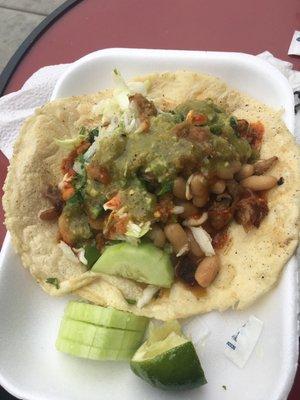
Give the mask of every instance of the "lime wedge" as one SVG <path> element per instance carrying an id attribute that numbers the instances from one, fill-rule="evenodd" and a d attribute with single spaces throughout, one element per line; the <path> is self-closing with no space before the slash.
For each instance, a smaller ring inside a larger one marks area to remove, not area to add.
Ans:
<path id="1" fill-rule="evenodd" d="M 198 357 L 192 342 L 187 339 L 183 335 L 173 331 L 164 338 L 157 341 L 153 341 L 154 337 L 162 336 L 162 327 L 160 333 L 155 335 L 152 331 L 152 336 L 137 350 L 132 359 L 130 365 L 133 372 L 139 377 L 156 387 L 167 390 L 191 389 L 202 385 L 207 382 Z"/>
<path id="2" fill-rule="evenodd" d="M 178 334 L 178 335 L 182 336 L 181 330 L 181 326 L 177 320 L 171 320 L 158 325 L 156 323 L 155 325 L 153 321 L 150 321 L 148 331 L 148 342 L 157 342 L 162 340 L 166 338 L 169 334 L 173 332 Z"/>

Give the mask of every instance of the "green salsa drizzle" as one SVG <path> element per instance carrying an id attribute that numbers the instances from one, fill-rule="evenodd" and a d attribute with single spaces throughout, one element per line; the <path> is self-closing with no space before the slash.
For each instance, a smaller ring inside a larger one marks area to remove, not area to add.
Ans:
<path id="1" fill-rule="evenodd" d="M 169 112 L 164 112 L 150 118 L 150 126 L 147 132 L 126 134 L 124 129 L 121 125 L 109 136 L 104 136 L 99 142 L 98 148 L 90 161 L 104 168 L 109 172 L 110 180 L 108 184 L 100 183 L 89 177 L 85 170 L 73 180 L 75 195 L 66 202 L 63 213 L 68 218 L 71 230 L 76 242 L 80 244 L 90 243 L 95 235 L 89 224 L 88 218 L 97 219 L 104 213 L 103 204 L 119 193 L 122 205 L 132 220 L 138 223 L 154 220 L 153 214 L 158 200 L 172 191 L 173 181 L 180 174 L 190 170 L 200 171 L 208 176 L 213 176 L 221 169 L 227 168 L 232 161 L 249 162 L 254 162 L 260 154 L 251 148 L 250 144 L 237 133 L 237 118 L 228 115 L 210 100 L 201 101 L 197 100 L 190 100 L 178 106 Z M 200 125 L 205 130 L 207 137 L 203 142 L 194 142 L 183 136 L 175 134 L 175 130 L 184 125 L 187 115 L 191 110 L 204 117 Z M 99 129 L 94 129 L 88 133 L 88 140 L 92 143 L 99 134 Z M 87 253 L 89 267 L 94 259 L 90 248 Z M 82 155 L 76 158 L 77 163 L 84 165 L 85 161 Z"/>

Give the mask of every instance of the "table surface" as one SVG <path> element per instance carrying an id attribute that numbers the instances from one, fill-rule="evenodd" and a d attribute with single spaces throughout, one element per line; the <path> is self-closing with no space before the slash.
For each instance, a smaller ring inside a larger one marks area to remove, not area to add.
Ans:
<path id="1" fill-rule="evenodd" d="M 88 53 L 102 48 L 117 47 L 152 48 L 199 50 L 233 51 L 257 54 L 267 49 L 277 57 L 293 63 L 296 69 L 300 69 L 300 57 L 288 57 L 287 53 L 294 31 L 299 30 L 300 24 L 299 0 L 274 1 L 270 0 L 256 0 L 241 2 L 237 0 L 230 0 L 219 2 L 203 0 L 109 0 L 83 0 L 57 19 L 39 38 L 26 53 L 9 81 L 5 93 L 9 93 L 20 89 L 24 82 L 38 69 L 46 65 L 71 62 Z M 300 373 L 299 369 L 289 400 L 299 400 L 300 392 Z M 3 186 L 8 162 L 0 151 L 0 187 Z M 4 239 L 5 227 L 0 223 L 0 245 Z M 1 206 L 0 219 L 3 223 L 3 211 Z M 1 400 L 6 395 L 0 390 Z M 6 399 L 13 399 L 8 394 Z"/>

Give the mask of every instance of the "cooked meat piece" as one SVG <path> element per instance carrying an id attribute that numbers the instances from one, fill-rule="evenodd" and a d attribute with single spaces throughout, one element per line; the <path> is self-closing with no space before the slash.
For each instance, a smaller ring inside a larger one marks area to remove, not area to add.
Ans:
<path id="1" fill-rule="evenodd" d="M 82 142 L 76 149 L 77 155 L 83 154 L 90 146 L 92 144 L 89 142 Z"/>
<path id="2" fill-rule="evenodd" d="M 63 159 L 61 165 L 61 169 L 63 173 L 64 174 L 68 173 L 73 170 L 73 166 L 74 162 L 78 155 L 82 154 L 83 153 L 90 147 L 91 143 L 83 141 L 73 150 L 68 154 L 68 156 Z"/>
<path id="3" fill-rule="evenodd" d="M 88 222 L 91 228 L 98 231 L 103 230 L 104 222 L 104 218 L 102 217 L 96 219 L 90 218 L 88 215 Z"/>
<path id="4" fill-rule="evenodd" d="M 198 285 L 195 279 L 195 272 L 197 268 L 198 262 L 198 258 L 197 260 L 188 256 L 183 256 L 176 260 L 178 261 L 175 267 L 175 275 L 178 279 L 179 278 L 189 285 L 192 286 Z"/>
<path id="5" fill-rule="evenodd" d="M 233 216 L 232 209 L 232 204 L 233 198 L 227 193 L 222 193 L 222 194 L 215 196 L 214 200 L 210 206 L 207 211 L 208 215 L 208 221 L 209 229 L 213 232 L 218 231 L 226 227 L 231 220 Z"/>
<path id="6" fill-rule="evenodd" d="M 237 121 L 237 131 L 240 135 L 240 136 L 248 141 L 252 148 L 259 150 L 261 146 L 263 134 L 264 134 L 264 127 L 262 123 L 260 122 L 253 123 L 249 124 L 246 120 L 242 119 L 238 120 Z"/>
<path id="7" fill-rule="evenodd" d="M 231 207 L 231 198 L 228 194 L 229 198 L 225 198 L 220 201 L 215 200 L 213 204 L 208 210 L 208 219 L 210 224 L 214 230 L 218 231 L 226 227 L 233 217 Z"/>
<path id="8" fill-rule="evenodd" d="M 172 129 L 172 133 L 181 138 L 185 138 L 191 141 L 198 142 L 200 143 L 205 141 L 208 140 L 209 136 L 209 129 L 205 127 L 196 126 L 191 124 L 186 121 L 183 122 L 178 124 Z"/>
<path id="9" fill-rule="evenodd" d="M 76 150 L 74 150 L 70 152 L 67 157 L 63 158 L 63 159 L 61 163 L 61 170 L 63 174 L 70 173 L 68 172 L 73 171 L 73 165 L 75 160 L 78 155 Z"/>
<path id="10" fill-rule="evenodd" d="M 188 139 L 192 141 L 198 142 L 200 143 L 205 141 L 208 140 L 209 136 L 209 129 L 204 127 L 197 126 L 191 125 L 189 131 Z"/>
<path id="11" fill-rule="evenodd" d="M 220 249 L 224 247 L 228 242 L 230 238 L 230 237 L 227 231 L 227 228 L 224 229 L 216 233 L 213 237 L 212 244 L 214 249 Z"/>
<path id="12" fill-rule="evenodd" d="M 241 188 L 237 181 L 233 179 L 234 180 L 227 180 L 226 183 L 226 188 L 228 192 L 231 196 L 234 200 L 235 199 L 239 196 L 242 189 Z"/>
<path id="13" fill-rule="evenodd" d="M 173 201 L 172 201 L 170 196 L 165 196 L 167 197 L 161 198 L 159 202 L 157 202 L 154 213 L 154 217 L 158 220 L 160 220 L 164 222 L 167 222 L 169 218 L 173 215 L 172 212 L 174 205 Z"/>
<path id="14" fill-rule="evenodd" d="M 254 174 L 257 175 L 261 175 L 263 174 L 269 169 L 273 166 L 278 159 L 279 158 L 275 156 L 268 159 L 262 160 L 260 160 L 254 164 Z"/>
<path id="15" fill-rule="evenodd" d="M 247 190 L 242 198 L 236 203 L 234 217 L 237 223 L 242 224 L 246 232 L 250 230 L 253 227 L 259 227 L 263 218 L 267 215 L 269 210 L 267 202 L 265 198 L 260 197 L 250 190 Z"/>
<path id="16" fill-rule="evenodd" d="M 39 218 L 44 221 L 50 221 L 55 220 L 59 217 L 60 213 L 61 212 L 57 211 L 55 207 L 53 207 L 46 210 L 40 212 L 39 214 Z"/>
<path id="17" fill-rule="evenodd" d="M 249 122 L 244 119 L 238 119 L 237 122 L 237 126 L 236 128 L 239 134 L 242 135 L 247 133 L 249 126 Z"/>
<path id="18" fill-rule="evenodd" d="M 49 185 L 43 194 L 45 198 L 47 198 L 55 209 L 55 210 L 59 212 L 62 210 L 64 203 L 61 196 L 61 193 L 57 186 Z"/>
<path id="19" fill-rule="evenodd" d="M 187 138 L 189 134 L 190 126 L 191 125 L 187 122 L 185 121 L 178 124 L 172 129 L 172 133 L 176 135 L 178 137 L 183 138 Z"/>
<path id="20" fill-rule="evenodd" d="M 151 101 L 150 101 L 141 94 L 137 93 L 129 97 L 129 100 L 134 102 L 137 108 L 139 115 L 142 120 L 144 120 L 151 116 L 156 116 L 157 114 L 157 110 L 153 102 Z"/>
<path id="21" fill-rule="evenodd" d="M 109 173 L 107 170 L 107 168 L 100 166 L 97 164 L 93 162 L 92 162 L 88 165 L 87 165 L 86 169 L 89 176 L 97 181 L 102 183 L 105 185 L 109 184 L 111 180 Z"/>
<path id="22" fill-rule="evenodd" d="M 58 225 L 60 237 L 62 240 L 70 246 L 74 246 L 75 244 L 75 240 L 76 238 L 74 234 L 70 228 L 70 224 L 69 217 L 68 218 L 64 213 L 60 215 L 58 219 Z"/>

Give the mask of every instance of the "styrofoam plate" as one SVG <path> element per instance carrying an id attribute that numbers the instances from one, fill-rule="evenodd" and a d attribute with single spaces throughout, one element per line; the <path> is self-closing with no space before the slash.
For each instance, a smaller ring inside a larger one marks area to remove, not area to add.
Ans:
<path id="1" fill-rule="evenodd" d="M 298 357 L 297 322 L 297 265 L 294 257 L 287 265 L 278 285 L 252 307 L 242 312 L 230 311 L 222 313 L 212 312 L 192 319 L 193 329 L 200 332 L 210 332 L 206 345 L 197 347 L 208 382 L 204 387 L 183 393 L 167 393 L 153 388 L 140 380 L 131 372 L 127 363 L 98 362 L 70 357 L 55 350 L 54 344 L 64 307 L 70 298 L 53 298 L 44 293 L 21 265 L 20 258 L 15 254 L 8 235 L 1 250 L 0 265 L 0 384 L 17 397 L 27 400 L 135 400 L 201 399 L 206 400 L 282 400 L 286 398 L 293 382 Z M 112 85 L 111 72 L 116 66 L 128 78 L 150 72 L 183 69 L 189 69 L 221 77 L 230 85 L 276 108 L 282 107 L 285 112 L 283 117 L 289 129 L 293 131 L 294 118 L 292 92 L 286 80 L 276 69 L 253 56 L 235 53 L 198 52 L 163 50 L 108 49 L 95 52 L 72 64 L 56 85 L 52 98 L 64 97 L 77 94 L 90 93 Z M 223 354 L 226 342 L 251 315 L 255 315 L 264 322 L 263 332 L 245 368 L 241 369 L 232 364 Z"/>

